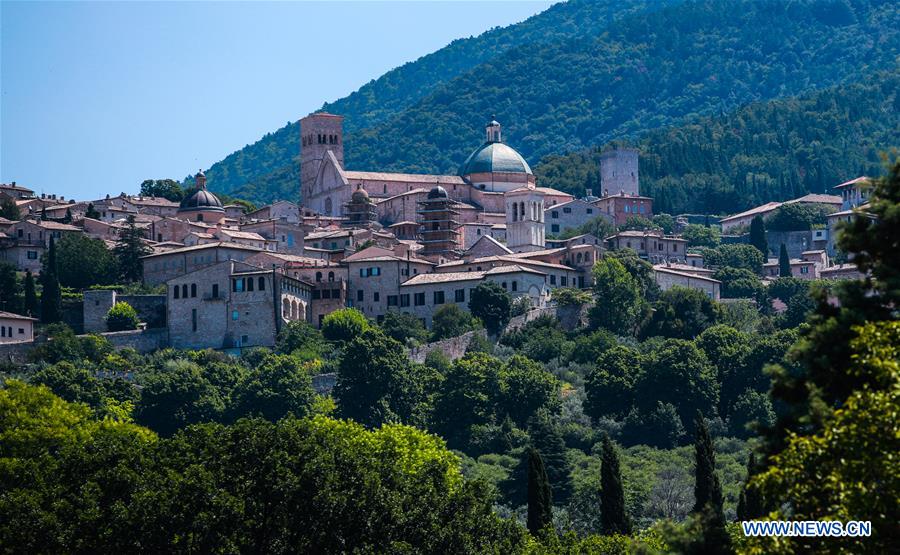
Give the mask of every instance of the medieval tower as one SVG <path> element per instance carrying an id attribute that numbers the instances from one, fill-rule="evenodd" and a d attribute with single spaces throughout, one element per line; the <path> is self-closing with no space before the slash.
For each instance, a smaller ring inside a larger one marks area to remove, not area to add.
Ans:
<path id="1" fill-rule="evenodd" d="M 616 148 L 604 152 L 601 156 L 601 196 L 616 195 L 623 193 L 630 196 L 639 196 L 638 154 L 638 150 L 629 148 Z"/>
<path id="2" fill-rule="evenodd" d="M 344 163 L 343 138 L 343 116 L 320 112 L 311 114 L 300 120 L 301 140 L 301 199 L 304 205 L 310 206 L 306 203 L 312 196 L 312 189 L 324 160 L 330 150 L 342 168 Z"/>
<path id="3" fill-rule="evenodd" d="M 541 190 L 531 187 L 522 187 L 505 193 L 506 213 L 506 231 L 507 247 L 514 252 L 528 252 L 545 249 L 544 194 Z"/>

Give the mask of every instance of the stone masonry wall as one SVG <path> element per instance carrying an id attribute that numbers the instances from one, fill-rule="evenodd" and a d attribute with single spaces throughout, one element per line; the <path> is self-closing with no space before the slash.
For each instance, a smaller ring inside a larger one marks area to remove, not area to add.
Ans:
<path id="1" fill-rule="evenodd" d="M 429 353 L 436 350 L 440 351 L 451 360 L 455 360 L 464 356 L 471 341 L 477 334 L 486 337 L 486 331 L 482 329 L 468 332 L 462 335 L 423 345 L 410 349 L 409 355 L 412 360 L 419 363 L 423 363 Z"/>

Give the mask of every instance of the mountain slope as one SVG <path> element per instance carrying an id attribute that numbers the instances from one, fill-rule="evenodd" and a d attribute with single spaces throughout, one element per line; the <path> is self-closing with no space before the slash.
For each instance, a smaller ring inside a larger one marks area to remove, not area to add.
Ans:
<path id="1" fill-rule="evenodd" d="M 345 158 L 350 169 L 439 172 L 451 172 L 481 140 L 481 125 L 494 112 L 504 125 L 504 137 L 533 163 L 547 155 L 568 152 L 613 140 L 633 137 L 648 130 L 677 125 L 703 115 L 724 114 L 750 102 L 792 96 L 858 78 L 866 72 L 892 66 L 900 49 L 900 5 L 884 0 L 762 0 L 742 2 L 715 0 L 672 5 L 656 12 L 628 15 L 598 35 L 515 47 L 444 84 L 395 117 L 345 136 Z M 297 181 L 286 181 L 297 170 L 286 164 L 234 191 L 235 195 L 261 200 L 297 191 Z"/>
<path id="2" fill-rule="evenodd" d="M 399 67 L 368 83 L 349 96 L 323 106 L 323 110 L 345 115 L 345 131 L 349 133 L 381 122 L 395 115 L 433 92 L 438 86 L 511 49 L 526 44 L 536 44 L 585 35 L 595 35 L 615 21 L 630 14 L 658 10 L 683 0 L 575 0 L 558 4 L 520 23 L 490 30 L 476 37 L 456 40 L 442 49 Z M 215 163 L 207 173 L 209 185 L 217 191 L 227 192 L 275 171 L 268 179 L 282 180 L 292 173 L 287 167 L 299 152 L 299 124 L 293 122 Z"/>
<path id="3" fill-rule="evenodd" d="M 809 192 L 829 192 L 833 185 L 859 175 L 876 175 L 882 172 L 880 153 L 900 145 L 900 65 L 893 70 L 875 74 L 858 83 L 837 86 L 800 97 L 755 103 L 724 116 L 703 117 L 679 127 L 651 131 L 630 144 L 641 150 L 640 175 L 642 193 L 655 197 L 655 211 L 675 214 L 690 211 L 725 214 L 735 212 L 763 202 L 795 198 Z M 585 151 L 547 157 L 534 169 L 540 183 L 580 195 L 588 187 L 599 193 L 599 163 L 601 147 Z"/>

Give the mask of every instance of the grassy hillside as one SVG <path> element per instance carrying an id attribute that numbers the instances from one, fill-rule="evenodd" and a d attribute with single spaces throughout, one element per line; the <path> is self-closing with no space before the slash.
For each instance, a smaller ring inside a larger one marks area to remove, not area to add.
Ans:
<path id="1" fill-rule="evenodd" d="M 882 172 L 880 153 L 893 147 L 900 147 L 900 66 L 893 70 L 872 75 L 859 82 L 836 86 L 801 97 L 754 103 L 725 116 L 704 117 L 683 126 L 652 131 L 630 144 L 641 149 L 640 174 L 642 192 L 655 198 L 657 211 L 676 213 L 695 211 L 711 213 L 729 213 L 771 200 L 786 200 L 810 192 L 829 192 L 833 185 L 858 175 L 876 175 Z M 586 187 L 599 192 L 599 167 L 601 147 L 573 153 L 546 157 L 535 169 L 540 183 L 582 195 Z"/>
<path id="2" fill-rule="evenodd" d="M 726 114 L 752 102 L 792 96 L 854 80 L 874 70 L 892 67 L 900 50 L 900 7 L 894 2 L 878 0 L 765 0 L 749 1 L 714 0 L 676 4 L 654 12 L 627 15 L 597 35 L 583 34 L 577 38 L 516 46 L 445 83 L 392 118 L 346 135 L 346 157 L 348 168 L 452 173 L 481 139 L 483 121 L 493 113 L 505 125 L 505 138 L 533 163 L 549 155 L 575 151 L 619 139 L 633 138 L 649 130 L 677 126 L 702 116 Z M 258 200 L 296 195 L 296 169 L 285 164 L 249 181 L 234 194 Z"/>
<path id="3" fill-rule="evenodd" d="M 616 20 L 634 13 L 656 10 L 683 0 L 575 0 L 558 4 L 518 24 L 493 29 L 479 36 L 456 40 L 442 49 L 399 67 L 368 83 L 349 96 L 324 105 L 322 109 L 346 116 L 345 129 L 348 133 L 379 123 L 394 116 L 428 95 L 442 84 L 518 46 L 543 43 L 585 35 L 593 36 Z M 271 183 L 283 190 L 287 178 L 295 173 L 288 169 L 299 152 L 299 125 L 295 121 L 235 152 L 211 167 L 207 174 L 210 186 L 218 191 L 227 192 L 251 182 Z M 256 201 L 272 194 L 263 187 L 253 193 Z M 296 195 L 295 191 L 285 190 L 273 196 Z"/>

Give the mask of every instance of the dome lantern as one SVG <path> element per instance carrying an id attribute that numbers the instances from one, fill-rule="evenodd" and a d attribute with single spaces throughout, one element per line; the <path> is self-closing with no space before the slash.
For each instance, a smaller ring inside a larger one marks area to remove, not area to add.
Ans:
<path id="1" fill-rule="evenodd" d="M 486 142 L 491 143 L 498 142 L 502 142 L 501 131 L 501 126 L 499 122 L 498 123 L 493 115 L 491 121 L 487 124 L 486 128 Z"/>

